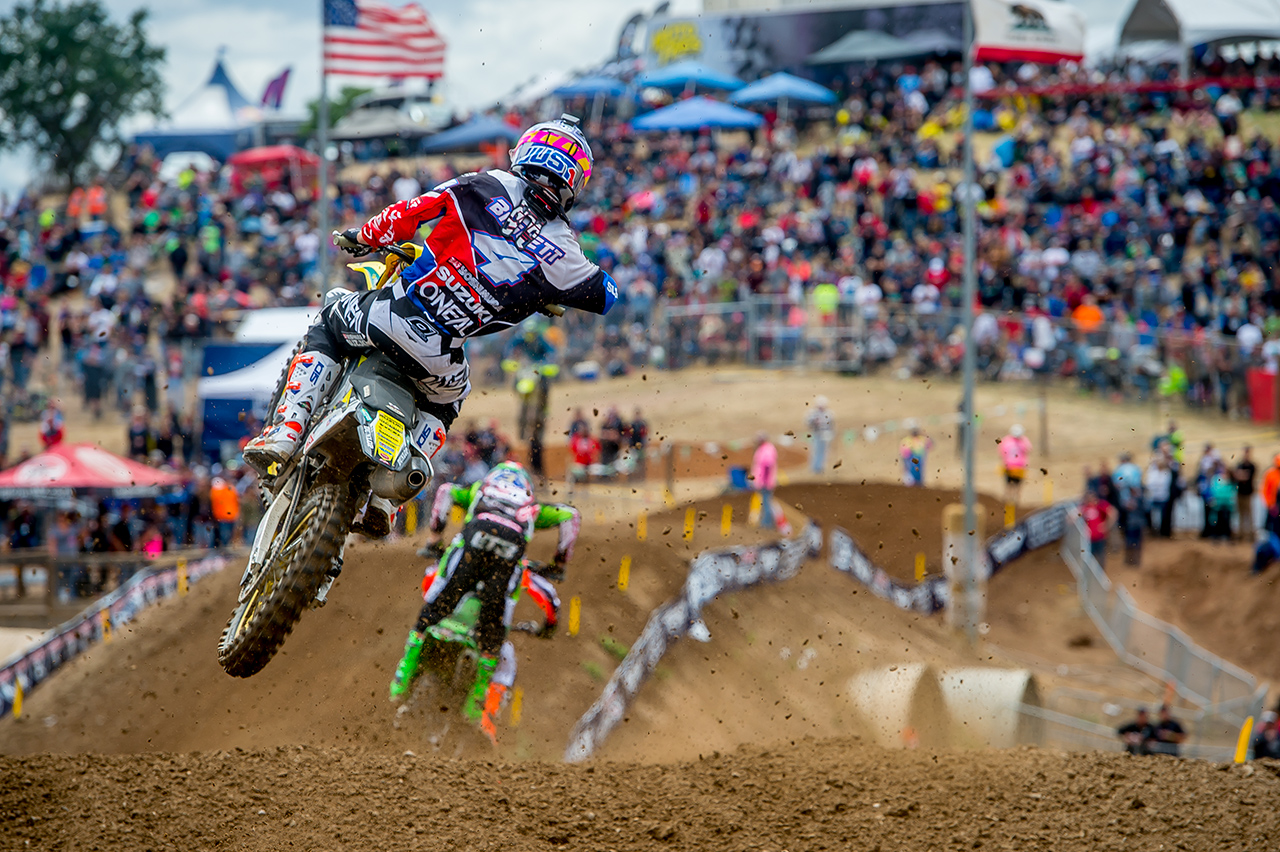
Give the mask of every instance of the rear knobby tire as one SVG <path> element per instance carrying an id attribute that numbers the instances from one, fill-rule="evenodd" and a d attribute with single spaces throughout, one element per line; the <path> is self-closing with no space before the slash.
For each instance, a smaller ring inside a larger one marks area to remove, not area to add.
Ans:
<path id="1" fill-rule="evenodd" d="M 339 553 L 351 523 L 347 488 L 342 484 L 331 483 L 314 487 L 299 503 L 289 529 L 275 533 L 282 543 L 272 545 L 269 562 L 255 592 L 236 608 L 222 634 L 218 648 L 219 661 L 228 675 L 247 678 L 260 671 L 271 660 L 317 593 L 326 573 Z"/>

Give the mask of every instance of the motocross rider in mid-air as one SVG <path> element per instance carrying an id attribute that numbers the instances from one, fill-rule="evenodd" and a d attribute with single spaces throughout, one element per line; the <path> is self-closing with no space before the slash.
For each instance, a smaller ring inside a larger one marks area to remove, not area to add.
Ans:
<path id="1" fill-rule="evenodd" d="M 465 506 L 464 527 L 440 557 L 438 570 L 427 589 L 425 603 L 409 636 L 389 690 L 393 702 L 407 698 L 418 670 L 427 629 L 451 614 L 466 593 L 474 592 L 482 603 L 476 624 L 478 650 L 477 677 L 462 714 L 481 723 L 488 733 L 493 724 L 487 708 L 499 704 L 488 694 L 514 608 L 514 596 L 522 581 L 524 551 L 535 530 L 558 527 L 559 538 L 549 574 L 560 577 L 572 553 L 580 527 L 579 513 L 572 507 L 557 504 L 541 505 L 534 499 L 532 480 L 521 465 L 505 461 L 491 470 L 482 480 L 467 487 L 443 485 L 437 491 L 431 514 L 428 549 L 440 552 L 441 536 L 454 504 Z"/>
<path id="2" fill-rule="evenodd" d="M 585 257 L 565 217 L 589 179 L 593 163 L 591 149 L 572 115 L 528 128 L 510 152 L 511 168 L 463 175 L 420 196 L 391 205 L 359 228 L 333 235 L 337 246 L 356 256 L 414 238 L 425 225 L 431 228 L 420 257 L 403 269 L 399 279 L 376 291 L 352 292 L 327 306 L 307 333 L 302 350 L 288 366 L 284 392 L 262 434 L 245 445 L 244 459 L 264 476 L 295 454 L 313 412 L 339 377 L 343 358 L 377 348 L 416 381 L 423 402 L 417 422 L 412 425 L 412 440 L 428 458 L 438 450 L 472 386 L 462 344 L 467 338 L 508 329 L 551 304 L 604 314 L 617 298 L 617 286 L 610 276 Z M 390 530 L 391 502 L 374 496 L 356 528 L 377 538 Z"/>

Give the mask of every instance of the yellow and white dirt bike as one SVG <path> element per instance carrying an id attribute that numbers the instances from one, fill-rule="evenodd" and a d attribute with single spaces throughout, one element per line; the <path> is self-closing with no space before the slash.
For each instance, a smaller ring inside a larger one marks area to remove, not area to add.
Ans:
<path id="1" fill-rule="evenodd" d="M 262 484 L 265 511 L 241 581 L 238 603 L 218 643 L 219 662 L 228 674 L 244 678 L 257 673 L 271 660 L 305 609 L 321 607 L 341 569 L 344 544 L 357 512 L 375 495 L 400 505 L 417 495 L 433 475 L 430 459 L 409 439 L 421 399 L 415 383 L 389 358 L 377 351 L 348 360 L 331 393 L 318 404 L 296 455 L 284 465 L 275 466 Z M 421 249 L 411 244 L 386 247 L 387 262 L 365 261 L 348 265 L 364 275 L 369 289 L 377 289 L 395 279 L 403 265 L 413 263 Z M 273 397 L 272 410 L 279 404 L 288 371 L 287 365 Z M 334 291 L 325 301 L 342 296 L 346 291 Z"/>

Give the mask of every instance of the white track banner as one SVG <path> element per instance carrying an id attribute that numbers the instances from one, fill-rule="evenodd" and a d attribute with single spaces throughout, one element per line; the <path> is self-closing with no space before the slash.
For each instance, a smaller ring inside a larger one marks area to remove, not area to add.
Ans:
<path id="1" fill-rule="evenodd" d="M 25 695 L 59 668 L 130 622 L 143 610 L 163 599 L 177 594 L 179 589 L 179 571 L 175 566 L 164 568 L 145 569 L 137 573 L 116 590 L 89 605 L 81 614 L 48 632 L 38 645 L 0 664 L 0 719 L 12 711 L 17 688 L 20 684 Z M 186 565 L 186 582 L 192 584 L 226 566 L 228 560 L 221 556 L 209 556 Z"/>
<path id="2" fill-rule="evenodd" d="M 822 547 L 822 532 L 816 524 L 810 524 L 795 538 L 771 544 L 706 551 L 693 560 L 684 588 L 679 596 L 656 609 L 638 638 L 606 684 L 599 699 L 590 707 L 573 728 L 565 755 L 566 762 L 579 762 L 590 758 L 608 735 L 622 720 L 641 687 L 656 669 L 670 643 L 685 636 L 695 624 L 701 624 L 701 609 L 717 595 L 767 582 L 779 582 L 795 576 L 804 562 L 819 555 Z"/>
<path id="3" fill-rule="evenodd" d="M 971 0 L 975 27 L 975 61 L 1005 62 L 1018 61 L 1053 63 L 1067 60 L 1080 61 L 1084 54 L 1085 20 L 1079 8 L 1062 0 Z"/>

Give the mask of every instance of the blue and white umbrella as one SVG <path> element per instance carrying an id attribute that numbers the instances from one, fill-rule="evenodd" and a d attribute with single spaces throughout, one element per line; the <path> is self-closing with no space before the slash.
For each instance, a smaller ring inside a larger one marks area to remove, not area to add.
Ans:
<path id="1" fill-rule="evenodd" d="M 734 91 L 741 88 L 745 85 L 743 81 L 732 75 L 709 67 L 693 60 L 685 60 L 647 72 L 638 79 L 641 86 L 679 91 L 694 86 L 700 86 L 704 88 Z"/>
<path id="2" fill-rule="evenodd" d="M 749 84 L 730 95 L 729 101 L 736 104 L 768 103 L 786 101 L 803 103 L 834 104 L 837 99 L 833 92 L 817 83 L 783 72 L 779 72 Z"/>
<path id="3" fill-rule="evenodd" d="M 705 97 L 694 97 L 657 110 L 637 118 L 632 123 L 633 128 L 639 130 L 698 130 L 704 128 L 757 128 L 763 123 L 763 118 L 756 113 Z"/>

